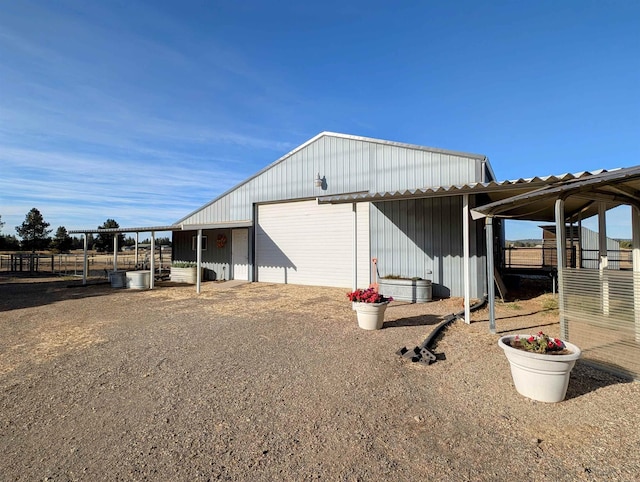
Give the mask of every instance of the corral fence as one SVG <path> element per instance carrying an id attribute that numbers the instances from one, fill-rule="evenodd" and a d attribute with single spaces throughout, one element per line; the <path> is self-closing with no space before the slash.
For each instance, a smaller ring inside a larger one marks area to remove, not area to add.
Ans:
<path id="1" fill-rule="evenodd" d="M 598 270 L 567 268 L 563 271 L 564 298 L 560 313 L 565 317 L 567 333 L 562 335 L 582 349 L 584 359 L 620 375 L 640 380 L 640 272 L 636 273 L 626 270 Z"/>
<path id="2" fill-rule="evenodd" d="M 566 322 L 566 332 L 561 335 L 582 349 L 584 360 L 619 375 L 640 380 L 640 274 L 632 271 L 632 250 L 607 250 L 608 264 L 607 269 L 600 270 L 600 254 L 598 250 L 579 249 L 567 247 L 567 267 L 563 271 L 563 298 L 560 311 Z M 557 262 L 557 251 L 554 247 L 508 247 L 503 249 L 503 266 L 506 272 L 545 272 L 552 276 L 555 289 Z"/>
<path id="3" fill-rule="evenodd" d="M 553 247 L 510 247 L 503 248 L 502 257 L 503 269 L 540 269 L 557 268 L 557 249 Z M 600 255 L 599 250 L 589 249 L 578 249 L 574 247 L 567 247 L 567 263 L 570 268 L 599 269 Z M 632 270 L 632 252 L 628 249 L 613 250 L 609 249 L 607 253 L 608 257 L 608 269 L 617 270 Z"/>
<path id="4" fill-rule="evenodd" d="M 14 254 L 0 254 L 0 272 L 28 274 L 46 274 L 68 276 L 83 276 L 84 254 L 48 254 L 16 253 Z M 114 269 L 113 254 L 89 254 L 87 258 L 88 270 L 87 277 L 107 277 L 107 272 Z M 117 270 L 127 270 L 150 269 L 150 253 L 139 253 L 137 264 L 135 254 L 117 254 Z M 154 267 L 160 272 L 169 271 L 171 264 L 171 253 L 160 253 L 155 254 Z"/>

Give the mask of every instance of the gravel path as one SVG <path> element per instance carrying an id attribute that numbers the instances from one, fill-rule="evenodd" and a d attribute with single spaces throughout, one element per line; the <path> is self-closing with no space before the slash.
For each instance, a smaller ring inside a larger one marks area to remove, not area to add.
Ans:
<path id="1" fill-rule="evenodd" d="M 0 277 L 0 480 L 441 480 L 450 481 L 519 480 L 640 480 L 640 384 L 625 381 L 577 362 L 565 402 L 548 405 L 523 398 L 513 389 L 507 361 L 497 345 L 498 335 L 489 335 L 485 310 L 475 314 L 472 325 L 455 322 L 439 341 L 436 351 L 446 353 L 446 359 L 429 366 L 415 365 L 394 354 L 401 346 L 417 346 L 444 315 L 461 309 L 459 298 L 419 305 L 391 304 L 383 331 L 366 332 L 358 328 L 344 290 L 255 283 L 226 289 L 222 284 L 206 283 L 198 297 L 193 287 L 165 285 L 154 291 L 115 290 L 104 284 L 78 288 L 76 281 L 43 279 L 27 281 Z M 538 326 L 557 336 L 557 313 L 542 310 L 547 298 L 498 306 L 498 330 L 535 332 Z"/>

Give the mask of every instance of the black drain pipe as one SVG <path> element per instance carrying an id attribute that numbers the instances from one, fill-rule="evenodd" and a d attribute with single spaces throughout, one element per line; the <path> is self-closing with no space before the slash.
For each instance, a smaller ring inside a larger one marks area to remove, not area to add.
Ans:
<path id="1" fill-rule="evenodd" d="M 436 326 L 436 327 L 419 346 L 417 346 L 411 350 L 405 347 L 402 348 L 395 353 L 406 358 L 410 358 L 412 362 L 416 362 L 428 365 L 434 362 L 438 359 L 445 359 L 444 354 L 435 355 L 429 347 L 433 341 L 445 327 L 455 320 L 464 318 L 465 311 L 464 309 L 456 313 L 445 316 L 443 321 Z M 470 307 L 470 311 L 478 310 L 486 304 L 489 296 L 485 295 L 482 299 Z"/>

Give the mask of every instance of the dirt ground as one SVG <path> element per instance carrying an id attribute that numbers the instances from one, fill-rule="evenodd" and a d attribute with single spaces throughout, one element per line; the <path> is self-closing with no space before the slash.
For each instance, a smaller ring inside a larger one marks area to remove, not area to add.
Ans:
<path id="1" fill-rule="evenodd" d="M 461 298 L 422 304 L 391 303 L 382 331 L 362 331 L 342 289 L 252 283 L 236 285 L 208 282 L 197 296 L 194 287 L 162 283 L 153 291 L 116 290 L 104 283 L 82 287 L 77 280 L 54 278 L 20 279 L 0 275 L 0 480 L 441 480 L 450 481 L 519 480 L 640 480 L 640 384 L 624 381 L 579 361 L 572 373 L 566 400 L 553 405 L 522 398 L 513 388 L 508 363 L 497 343 L 499 336 L 489 334 L 486 308 L 474 313 L 471 326 L 456 320 L 440 337 L 435 351 L 446 357 L 429 366 L 418 365 L 396 355 L 398 348 L 418 345 L 444 316 L 462 309 Z M 499 333 L 544 331 L 558 337 L 560 333 L 552 294 L 497 304 Z"/>

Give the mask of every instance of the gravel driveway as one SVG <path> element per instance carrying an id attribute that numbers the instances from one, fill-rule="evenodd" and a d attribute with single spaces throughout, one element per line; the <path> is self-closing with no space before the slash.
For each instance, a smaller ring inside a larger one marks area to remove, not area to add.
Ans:
<path id="1" fill-rule="evenodd" d="M 343 290 L 257 283 L 234 286 L 207 282 L 198 297 L 193 286 L 162 285 L 154 291 L 116 290 L 105 284 L 80 287 L 76 281 L 53 279 L 22 280 L 0 276 L 0 480 L 435 480 L 468 481 L 501 480 L 640 480 L 640 384 L 627 382 L 578 362 L 574 369 L 566 401 L 554 405 L 535 402 L 519 396 L 512 385 L 507 361 L 497 345 L 498 335 L 489 335 L 486 311 L 477 312 L 471 325 L 455 322 L 436 346 L 447 358 L 428 367 L 410 363 L 394 353 L 401 347 L 418 345 L 445 314 L 460 310 L 460 298 L 417 305 L 393 303 L 387 311 L 384 330 L 370 332 L 359 330 Z M 557 336 L 557 312 L 542 311 L 543 299 L 498 306 L 498 330 L 535 332 L 538 326 Z"/>

